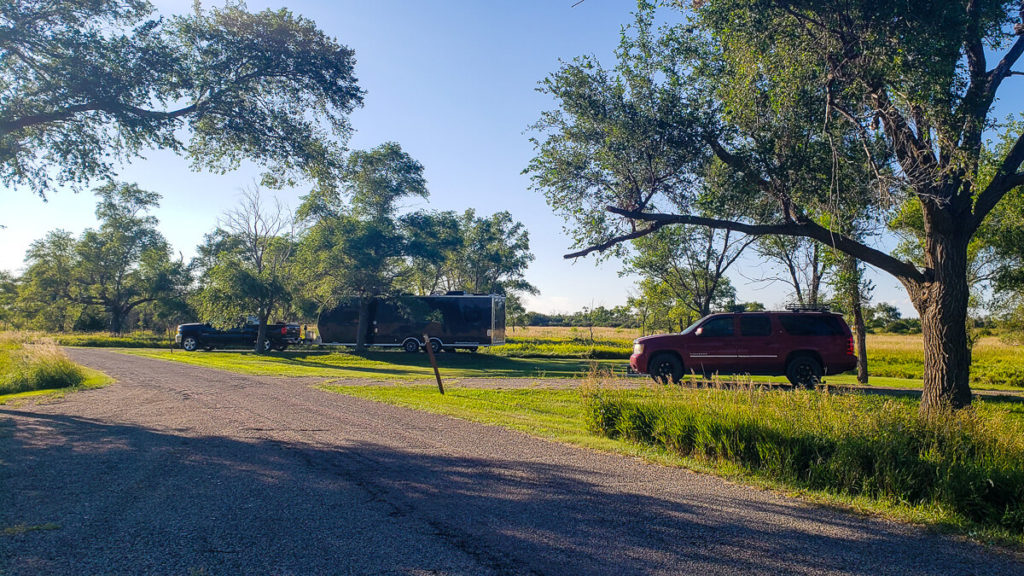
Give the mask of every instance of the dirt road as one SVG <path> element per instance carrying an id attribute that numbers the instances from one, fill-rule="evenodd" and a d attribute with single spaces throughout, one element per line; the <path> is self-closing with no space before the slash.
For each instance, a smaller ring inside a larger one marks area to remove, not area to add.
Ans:
<path id="1" fill-rule="evenodd" d="M 732 485 L 715 478 L 547 442 L 513 432 L 318 391 L 306 380 L 250 377 L 97 350 L 73 350 L 74 359 L 116 377 L 116 384 L 44 405 L 0 406 L 0 575 L 83 574 L 180 574 L 184 575 L 285 574 L 531 575 L 724 574 L 1024 574 L 1024 558 L 908 527 L 799 503 L 768 492 Z"/>

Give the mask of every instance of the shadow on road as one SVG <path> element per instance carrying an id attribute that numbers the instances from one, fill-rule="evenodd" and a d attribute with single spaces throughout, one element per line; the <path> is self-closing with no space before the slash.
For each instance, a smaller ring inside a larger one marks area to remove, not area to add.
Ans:
<path id="1" fill-rule="evenodd" d="M 961 544 L 950 549 L 939 539 L 909 530 L 812 507 L 740 500 L 707 492 L 680 494 L 674 482 L 645 484 L 646 496 L 628 475 L 612 485 L 588 470 L 514 457 L 518 449 L 510 445 L 507 459 L 491 460 L 439 455 L 342 440 L 335 446 L 269 440 L 264 429 L 241 430 L 252 440 L 234 440 L 182 430 L 157 430 L 0 408 L 0 530 L 0 574 L 236 574 L 510 574 L 839 573 L 850 574 L 1019 573 L 1021 564 L 989 554 L 977 563 L 978 547 Z M 321 431 L 297 427 L 290 431 L 311 438 Z"/>

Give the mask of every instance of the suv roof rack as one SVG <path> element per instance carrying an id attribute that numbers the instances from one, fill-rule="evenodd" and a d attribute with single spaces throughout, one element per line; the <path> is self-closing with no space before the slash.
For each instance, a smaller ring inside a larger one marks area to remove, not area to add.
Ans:
<path id="1" fill-rule="evenodd" d="M 786 310 L 794 312 L 830 312 L 830 308 L 828 305 L 810 306 L 805 306 L 798 304 L 787 304 L 785 307 Z"/>

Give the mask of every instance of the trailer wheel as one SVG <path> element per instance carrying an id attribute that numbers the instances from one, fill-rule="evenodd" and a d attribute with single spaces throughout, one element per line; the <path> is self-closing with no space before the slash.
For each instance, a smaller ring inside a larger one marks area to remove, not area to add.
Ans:
<path id="1" fill-rule="evenodd" d="M 414 353 L 419 351 L 420 347 L 419 341 L 414 338 L 408 338 L 403 342 L 402 347 L 405 352 L 410 353 Z"/>
<path id="2" fill-rule="evenodd" d="M 436 339 L 431 339 L 430 342 L 431 349 L 434 354 L 437 354 L 441 352 L 443 348 L 441 341 Z"/>

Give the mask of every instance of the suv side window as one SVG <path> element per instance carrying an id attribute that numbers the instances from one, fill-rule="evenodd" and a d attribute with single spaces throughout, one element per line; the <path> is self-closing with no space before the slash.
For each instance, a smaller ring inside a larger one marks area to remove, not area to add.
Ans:
<path id="1" fill-rule="evenodd" d="M 771 325 L 770 318 L 766 315 L 754 315 L 750 316 L 744 315 L 740 317 L 740 335 L 748 337 L 771 336 Z"/>
<path id="2" fill-rule="evenodd" d="M 794 314 L 795 315 L 780 315 L 779 320 L 786 332 L 795 336 L 829 336 L 842 334 L 839 324 L 834 317 L 828 316 L 810 316 Z"/>
<path id="3" fill-rule="evenodd" d="M 732 317 L 720 317 L 707 321 L 701 328 L 701 336 L 708 337 L 715 337 L 732 336 L 734 332 Z"/>

